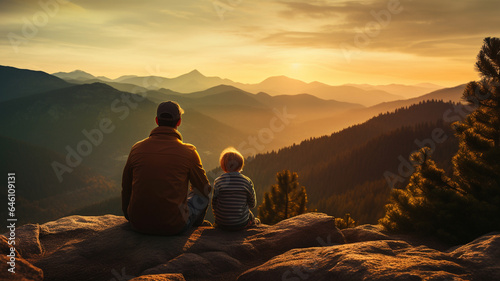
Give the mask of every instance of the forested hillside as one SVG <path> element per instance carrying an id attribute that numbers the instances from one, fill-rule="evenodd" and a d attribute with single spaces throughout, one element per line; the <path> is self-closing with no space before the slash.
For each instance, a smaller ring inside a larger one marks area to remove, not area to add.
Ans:
<path id="1" fill-rule="evenodd" d="M 456 149 L 456 142 L 449 124 L 443 122 L 443 115 L 453 109 L 455 104 L 438 101 L 430 101 L 397 110 L 393 113 L 382 114 L 362 124 L 354 126 L 328 136 L 306 140 L 299 144 L 248 159 L 244 171 L 254 182 L 259 200 L 274 182 L 276 172 L 286 169 L 299 173 L 299 182 L 307 188 L 311 208 L 341 217 L 345 212 L 349 212 L 362 223 L 375 223 L 383 214 L 382 209 L 388 197 L 390 187 L 384 176 L 385 171 L 398 175 L 398 166 L 407 159 L 411 152 L 420 148 L 417 144 L 428 138 L 432 138 L 434 129 L 441 131 L 448 138 L 436 147 L 434 158 L 446 168 L 451 164 L 444 162 Z"/>
<path id="2" fill-rule="evenodd" d="M 0 135 L 1 155 L 0 170 L 16 174 L 16 212 L 19 223 L 40 223 L 61 217 L 76 209 L 116 196 L 119 191 L 117 184 L 84 164 L 64 176 L 64 185 L 58 181 L 51 166 L 52 161 L 64 162 L 66 157 L 50 150 L 6 137 Z M 7 217 L 7 208 L 1 208 L 0 213 L 1 217 Z M 0 198 L 2 205 L 7 206 L 7 196 Z"/>

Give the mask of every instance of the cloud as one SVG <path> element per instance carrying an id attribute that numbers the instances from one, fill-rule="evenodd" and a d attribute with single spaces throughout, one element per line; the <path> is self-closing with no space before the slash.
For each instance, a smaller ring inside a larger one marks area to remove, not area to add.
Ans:
<path id="1" fill-rule="evenodd" d="M 423 56 L 434 56 L 439 55 L 460 56 L 468 52 L 469 48 L 478 49 L 477 41 L 487 36 L 498 36 L 498 26 L 500 26 L 500 17 L 498 17 L 498 2 L 494 0 L 466 0 L 462 1 L 448 0 L 437 1 L 423 0 L 416 1 L 404 0 L 377 0 L 369 2 L 347 1 L 339 3 L 331 1 L 320 1 L 302 2 L 296 1 L 280 2 L 284 8 L 278 15 L 285 19 L 291 19 L 295 21 L 304 22 L 312 20 L 324 23 L 321 27 L 306 31 L 282 30 L 269 34 L 262 38 L 262 42 L 267 44 L 292 47 L 314 46 L 320 48 L 330 48 L 337 49 L 347 46 L 368 51 L 403 52 Z M 453 42 L 452 44 L 443 44 L 446 41 Z"/>
<path id="2" fill-rule="evenodd" d="M 286 18 L 298 19 L 302 18 L 311 19 L 330 19 L 338 17 L 344 19 L 347 17 L 357 17 L 362 18 L 367 6 L 380 6 L 379 3 L 374 2 L 370 5 L 365 3 L 367 1 L 347 1 L 343 2 L 339 1 L 326 1 L 316 0 L 314 1 L 278 1 L 286 8 L 279 12 L 279 15 Z"/>

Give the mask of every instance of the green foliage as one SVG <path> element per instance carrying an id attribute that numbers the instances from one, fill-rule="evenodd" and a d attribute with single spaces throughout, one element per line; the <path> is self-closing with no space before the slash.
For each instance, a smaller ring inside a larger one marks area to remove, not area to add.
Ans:
<path id="1" fill-rule="evenodd" d="M 352 219 L 349 213 L 346 213 L 343 218 L 335 218 L 335 225 L 340 229 L 353 228 L 357 226 L 359 224 L 354 220 Z"/>
<path id="2" fill-rule="evenodd" d="M 282 220 L 290 218 L 307 212 L 307 193 L 305 187 L 299 185 L 297 173 L 285 170 L 276 174 L 276 184 L 272 186 L 270 192 L 265 192 L 263 202 L 259 207 L 259 217 L 262 222 L 266 224 L 274 224 Z"/>
<path id="3" fill-rule="evenodd" d="M 379 221 L 387 228 L 392 230 L 415 231 L 435 235 L 451 243 L 466 242 L 488 232 L 500 229 L 500 72 L 500 38 L 486 38 L 479 54 L 476 65 L 482 77 L 481 81 L 468 83 L 464 91 L 463 98 L 475 109 L 464 121 L 453 124 L 459 143 L 459 148 L 452 160 L 453 174 L 450 179 L 429 157 L 429 149 L 424 149 L 413 155 L 413 161 L 418 164 L 415 171 L 406 187 L 392 191 L 391 203 L 386 206 L 386 216 Z"/>
<path id="4" fill-rule="evenodd" d="M 430 159 L 430 149 L 426 147 L 417 152 L 412 155 L 411 159 L 413 163 L 418 163 L 415 171 L 411 177 L 407 187 L 400 189 L 394 189 L 391 194 L 391 203 L 386 206 L 386 216 L 380 220 L 380 223 L 390 230 L 403 231 L 416 231 L 430 235 L 437 234 L 448 241 L 457 241 L 462 234 L 463 222 L 461 218 L 466 215 L 462 207 L 466 200 L 462 193 L 457 191 L 455 184 L 445 175 L 445 171 L 437 167 L 434 161 Z M 457 220 L 455 216 L 461 217 Z"/>

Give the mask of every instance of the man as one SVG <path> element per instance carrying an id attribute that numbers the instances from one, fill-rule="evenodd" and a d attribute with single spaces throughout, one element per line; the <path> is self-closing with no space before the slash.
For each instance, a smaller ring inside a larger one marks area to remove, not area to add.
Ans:
<path id="1" fill-rule="evenodd" d="M 147 234 L 170 235 L 180 234 L 193 226 L 202 225 L 208 204 L 211 188 L 199 156 L 194 145 L 182 143 L 182 136 L 177 130 L 181 123 L 181 117 L 184 112 L 176 102 L 168 101 L 160 104 L 157 109 L 156 123 L 158 127 L 153 129 L 149 137 L 136 143 L 132 148 L 123 172 L 122 185 L 122 211 L 134 230 Z M 191 191 L 188 199 L 189 181 L 191 185 Z"/>

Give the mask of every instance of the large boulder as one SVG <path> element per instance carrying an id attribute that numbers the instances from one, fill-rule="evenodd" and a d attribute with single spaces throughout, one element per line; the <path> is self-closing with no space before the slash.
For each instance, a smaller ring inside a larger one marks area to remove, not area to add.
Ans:
<path id="1" fill-rule="evenodd" d="M 341 232 L 336 228 L 332 217 L 319 213 L 309 213 L 280 222 L 272 226 L 263 225 L 243 231 L 228 232 L 210 227 L 200 227 L 182 235 L 174 236 L 162 236 L 144 235 L 132 231 L 128 223 L 123 217 L 110 215 L 93 217 L 77 216 L 67 217 L 41 225 L 26 225 L 16 230 L 27 243 L 20 243 L 20 251 L 24 253 L 34 265 L 42 269 L 44 273 L 44 280 L 127 280 L 143 275 L 159 276 L 159 274 L 182 273 L 187 278 L 203 278 L 210 279 L 220 276 L 234 278 L 255 264 L 260 264 L 272 257 L 283 253 L 291 249 L 320 246 L 319 241 L 325 240 L 332 244 L 343 244 L 345 240 Z"/>

